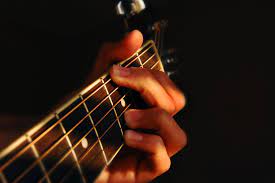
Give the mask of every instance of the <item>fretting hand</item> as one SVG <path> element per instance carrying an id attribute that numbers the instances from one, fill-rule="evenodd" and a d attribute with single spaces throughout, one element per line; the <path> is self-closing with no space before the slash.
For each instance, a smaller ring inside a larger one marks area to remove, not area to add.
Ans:
<path id="1" fill-rule="evenodd" d="M 185 104 L 185 100 L 184 96 L 181 92 L 167 76 L 164 72 L 140 68 L 125 68 L 118 66 L 113 66 L 110 71 L 111 79 L 120 86 L 126 87 L 134 90 L 140 93 L 143 98 L 151 108 L 143 110 L 134 109 L 128 110 L 125 114 L 126 125 L 132 130 L 125 131 L 124 139 L 127 146 L 137 151 L 115 159 L 111 166 L 104 170 L 98 178 L 96 182 L 148 182 L 167 171 L 170 166 L 170 157 L 179 151 L 186 145 L 187 141 L 186 135 L 173 118 L 174 115 L 183 108 Z M 130 56 L 142 45 L 143 39 L 140 31 L 133 31 L 126 36 L 120 43 L 110 43 L 105 45 L 101 50 L 98 57 L 95 69 L 100 72 L 104 71 L 111 64 L 113 60 L 123 60 Z M 157 133 L 152 134 L 135 131 L 138 129 L 146 129 L 153 130 Z M 95 78 L 99 74 L 94 74 Z"/>

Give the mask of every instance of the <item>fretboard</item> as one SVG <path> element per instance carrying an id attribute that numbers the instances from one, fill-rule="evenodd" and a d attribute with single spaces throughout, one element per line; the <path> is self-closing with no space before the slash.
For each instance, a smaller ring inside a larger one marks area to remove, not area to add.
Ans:
<path id="1" fill-rule="evenodd" d="M 133 107 L 133 97 L 129 89 L 117 86 L 110 78 L 107 74 L 97 80 L 74 97 L 64 105 L 45 118 L 18 140 L 5 149 L 0 152 L 0 180 L 3 182 L 89 182 L 93 181 L 103 168 L 109 165 L 123 146 L 123 133 L 126 127 L 123 115 L 127 109 Z M 163 70 L 159 55 L 153 41 L 149 41 L 130 58 L 120 63 L 124 67 L 141 67 L 158 70 Z"/>

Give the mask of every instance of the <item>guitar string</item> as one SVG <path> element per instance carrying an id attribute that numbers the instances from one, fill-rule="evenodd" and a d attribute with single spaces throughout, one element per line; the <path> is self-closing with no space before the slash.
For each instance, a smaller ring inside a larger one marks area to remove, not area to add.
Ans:
<path id="1" fill-rule="evenodd" d="M 48 155 L 54 148 L 62 142 L 62 140 L 63 140 L 75 130 L 81 123 L 95 111 L 102 103 L 108 99 L 108 97 L 111 97 L 113 93 L 119 89 L 121 87 L 117 87 L 103 99 L 102 100 L 96 107 L 87 114 L 78 122 L 65 134 L 61 137 L 48 149 L 41 155 L 40 156 L 32 165 L 30 165 L 29 169 L 31 169 L 38 163 L 36 162 L 42 161 L 44 157 Z M 113 108 L 112 108 L 101 118 L 104 118 L 100 120 L 96 123 L 98 124 L 111 112 Z M 143 63 L 145 64 L 152 59 L 155 54 L 154 54 L 145 62 Z M 24 172 L 21 174 L 24 174 L 25 170 Z M 127 95 L 127 94 L 128 93 L 124 94 Z"/>
<path id="2" fill-rule="evenodd" d="M 83 139 L 84 138 L 96 127 L 100 124 L 103 119 L 105 119 L 108 114 L 123 100 L 129 92 L 129 90 L 124 96 L 120 98 L 110 110 L 97 122 L 97 124 L 86 133 L 83 138 L 82 138 L 66 153 L 47 173 L 49 175 L 61 162 L 70 154 L 72 150 L 74 150 Z M 14 182 L 15 182 L 25 176 L 28 172 L 32 170 L 32 168 L 36 165 L 39 160 L 42 161 L 47 154 L 49 154 L 50 153 L 46 151 L 43 155 L 36 160 L 32 165 L 30 165 L 28 169 L 27 169 L 22 173 L 18 176 Z M 83 122 L 85 118 L 93 112 L 94 111 L 90 111 L 85 117 L 78 122 L 76 126 L 77 126 Z M 159 63 L 159 59 L 158 61 L 149 69 L 152 69 Z M 71 129 L 71 131 L 66 133 L 62 138 L 65 136 L 68 136 L 72 131 Z M 118 118 L 120 118 L 124 111 L 122 113 Z M 147 62 L 150 60 L 148 59 L 146 62 Z M 115 88 L 118 89 L 119 87 Z"/>
<path id="3" fill-rule="evenodd" d="M 110 126 L 101 136 L 92 146 L 90 146 L 88 150 L 82 155 L 81 156 L 79 159 L 79 163 L 80 163 L 84 160 L 87 155 L 88 157 L 89 152 L 95 147 L 101 138 L 105 137 L 104 136 L 110 128 L 114 125 L 117 120 L 117 118 Z M 74 169 L 73 168 L 77 165 L 73 165 L 73 167 L 68 171 L 66 175 L 64 175 L 64 178 L 59 182 L 63 183 L 61 182 L 65 181 L 66 177 L 71 174 Z M 122 112 L 119 116 L 118 118 L 120 118 L 126 111 L 130 106 L 132 104 L 129 104 Z M 153 68 L 161 61 L 159 60 L 151 67 L 151 69 L 155 69 Z M 42 180 L 45 179 L 45 175 L 42 179 Z M 49 172 L 50 175 L 53 172 Z"/>
<path id="4" fill-rule="evenodd" d="M 18 176 L 16 180 L 18 179 L 19 180 L 27 174 L 37 163 L 38 162 L 43 160 L 45 156 L 47 156 L 50 152 L 55 147 L 67 136 L 78 126 L 94 111 L 95 110 L 91 111 L 83 118 L 69 131 L 63 136 L 49 149 L 42 155 L 31 165 L 30 165 L 28 169 L 27 169 L 22 173 Z M 114 109 L 129 92 L 129 90 L 124 96 L 119 99 L 113 107 L 99 120 L 95 126 L 95 127 Z M 65 157 L 60 159 L 60 162 L 62 162 L 71 151 L 68 151 L 65 155 Z M 149 69 L 153 69 L 154 67 L 159 61 L 158 61 Z M 118 87 L 112 92 L 116 91 L 119 87 Z M 75 145 L 77 146 L 80 142 L 80 141 Z M 145 62 L 147 62 L 151 59 L 149 59 Z M 92 127 L 91 132 L 93 129 Z M 111 92 L 110 95 L 112 94 Z M 74 149 L 73 147 L 72 150 Z M 151 56 L 150 58 L 152 58 Z"/>
<path id="5" fill-rule="evenodd" d="M 56 126 L 59 124 L 74 111 L 87 100 L 98 91 L 105 85 L 112 80 L 110 79 L 107 81 L 98 88 L 91 94 L 80 103 L 76 106 L 74 108 L 61 118 L 54 124 L 46 130 L 30 143 L 25 147 L 17 153 L 3 165 L 0 168 L 0 172 L 1 172 L 14 161 L 21 155 L 25 152 L 34 144 L 43 137 L 51 130 Z M 141 54 L 129 62 L 125 67 L 127 67 L 133 63 L 144 54 L 154 46 L 152 45 L 147 48 L 148 47 L 144 47 L 145 51 L 141 50 L 139 51 L 143 51 Z"/>
<path id="6" fill-rule="evenodd" d="M 91 145 L 87 151 L 82 155 L 81 156 L 79 160 L 78 161 L 79 163 L 84 160 L 84 158 L 88 155 L 91 150 L 93 150 L 98 143 L 106 134 L 114 125 L 117 121 L 117 119 L 115 119 L 110 126 L 109 126 L 107 130 L 105 130 L 103 134 L 99 137 L 97 141 L 95 141 L 93 145 Z M 57 167 L 60 163 L 62 163 L 62 161 L 60 162 L 59 162 L 50 170 L 48 171 L 48 175 L 50 175 Z M 128 104 L 122 112 L 118 117 L 119 119 L 122 116 L 131 105 L 132 104 Z M 73 165 L 73 167 L 68 171 L 66 175 L 64 175 L 64 178 L 71 173 L 75 165 Z M 79 143 L 87 136 L 92 132 L 89 132 L 83 136 L 79 141 Z M 46 178 L 45 176 L 44 176 L 39 182 L 44 181 L 42 180 Z M 69 155 L 67 153 L 66 157 L 63 158 L 63 160 Z"/>
<path id="7" fill-rule="evenodd" d="M 130 107 L 131 103 L 126 107 L 125 108 L 118 117 L 119 118 L 124 114 L 129 107 Z M 86 156 L 89 152 L 87 152 L 83 155 L 84 157 L 81 156 L 80 161 L 82 161 Z M 152 67 L 151 69 L 153 69 L 159 61 L 157 61 Z M 117 121 L 115 119 L 115 121 L 113 123 Z M 89 151 L 92 150 L 91 148 Z M 100 136 L 100 138 L 101 138 L 101 137 Z"/>
<path id="8" fill-rule="evenodd" d="M 69 135 L 88 117 L 93 112 L 98 108 L 96 107 L 93 110 L 88 113 L 79 121 L 65 134 L 61 137 L 48 149 L 38 158 L 30 165 L 30 167 L 23 172 L 22 175 L 25 175 L 28 171 L 26 170 L 31 169 L 40 161 L 42 161 L 45 156 L 46 156 L 58 145 Z M 98 106 L 100 106 L 108 97 L 108 95 L 97 105 Z M 111 108 L 103 117 L 104 117 L 109 114 L 109 112 L 113 109 Z M 117 88 L 109 95 L 111 95 L 119 88 Z M 98 123 L 100 122 L 99 120 Z"/>
<path id="9" fill-rule="evenodd" d="M 81 156 L 79 159 L 79 163 L 81 163 L 90 152 L 97 144 L 102 137 L 103 139 L 103 136 L 107 133 L 108 129 L 107 129 L 101 137 L 95 142 L 94 143 L 92 146 L 90 146 L 88 150 L 82 155 Z M 73 165 L 73 166 L 67 173 L 60 182 L 61 183 L 62 183 L 66 180 L 67 176 L 69 176 L 72 172 L 75 169 L 73 168 L 77 165 Z M 132 104 L 129 104 L 123 111 L 119 116 L 118 118 L 120 118 L 126 111 L 130 106 Z M 151 69 L 155 69 L 153 68 L 161 61 L 159 60 L 151 67 Z M 117 120 L 115 120 L 110 126 L 113 126 L 114 124 Z M 45 176 L 42 178 L 45 179 Z M 108 127 L 110 128 L 112 127 Z"/>
<path id="10" fill-rule="evenodd" d="M 38 161 L 42 161 L 44 158 L 46 156 L 66 137 L 89 116 L 96 108 L 95 108 L 91 111 L 83 118 L 69 131 L 64 135 L 53 145 L 52 145 L 50 149 L 49 149 L 34 162 L 30 165 L 28 169 L 27 169 L 16 178 L 15 183 L 17 179 L 18 180 L 19 180 L 23 177 L 36 165 Z M 110 109 L 100 120 L 99 120 L 95 126 L 95 127 L 111 112 L 118 104 L 129 92 L 129 91 Z M 117 87 L 117 88 L 113 90 L 113 92 L 108 95 L 112 95 L 119 87 Z M 152 57 L 152 56 L 146 61 L 147 63 Z M 106 100 L 105 98 L 101 103 Z M 70 153 L 70 151 L 66 154 Z M 159 61 L 155 62 L 158 63 Z M 152 66 L 151 70 L 153 68 Z M 108 96 L 105 97 L 108 98 Z M 94 128 L 90 129 L 93 130 L 93 129 Z M 77 144 L 78 145 L 80 142 Z M 62 158 L 61 161 L 62 163 Z M 98 105 L 100 105 L 99 103 Z M 145 62 L 144 63 L 145 65 Z"/>
<path id="11" fill-rule="evenodd" d="M 56 166 L 62 162 L 72 151 L 73 150 L 80 144 L 83 139 L 84 138 L 98 126 L 112 110 L 126 97 L 129 92 L 128 92 L 123 96 L 122 96 L 110 110 L 98 121 L 96 125 L 89 130 L 80 140 L 76 142 L 74 146 L 67 151 L 54 166 Z M 38 162 L 37 160 L 43 161 L 44 158 L 39 157 L 36 161 L 35 161 L 23 172 L 18 176 L 17 177 L 13 182 L 17 182 L 18 181 L 22 178 L 28 173 L 36 166 Z M 64 135 L 68 136 L 69 134 L 67 133 Z M 44 156 L 42 157 L 45 157 L 47 154 Z"/>

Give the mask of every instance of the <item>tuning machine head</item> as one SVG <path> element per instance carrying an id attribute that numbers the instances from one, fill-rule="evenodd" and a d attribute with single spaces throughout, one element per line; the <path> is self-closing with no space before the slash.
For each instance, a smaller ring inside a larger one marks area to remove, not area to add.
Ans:
<path id="1" fill-rule="evenodd" d="M 140 13 L 141 12 L 146 9 L 146 2 L 145 4 L 144 0 L 122 0 L 120 1 L 119 1 L 116 7 L 116 11 L 118 15 L 122 16 L 126 16 L 124 17 L 129 18 Z"/>
<path id="2" fill-rule="evenodd" d="M 182 68 L 183 61 L 183 57 L 176 49 L 172 48 L 166 50 L 164 50 L 162 55 L 161 57 L 164 68 L 167 74 L 171 79 L 175 81 L 178 80 L 180 75 L 181 75 L 180 70 L 181 66 Z"/>

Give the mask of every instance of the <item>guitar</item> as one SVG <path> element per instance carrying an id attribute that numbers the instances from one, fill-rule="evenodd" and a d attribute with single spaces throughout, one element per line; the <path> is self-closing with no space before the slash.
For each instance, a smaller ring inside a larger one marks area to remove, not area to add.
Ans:
<path id="1" fill-rule="evenodd" d="M 123 115 L 127 109 L 137 106 L 134 100 L 134 96 L 131 90 L 118 86 L 111 80 L 109 75 L 105 74 L 82 90 L 63 105 L 52 112 L 8 147 L 0 151 L 0 178 L 1 182 L 92 182 L 104 168 L 108 166 L 124 146 L 123 139 L 123 134 L 126 127 Z M 151 31 L 141 29 L 147 39 L 153 39 L 146 42 L 136 53 L 126 60 L 123 61 L 119 64 L 124 67 L 141 67 L 163 71 L 164 70 L 159 51 L 162 51 L 161 31 L 164 24 L 162 21 L 149 24 Z M 145 6 L 138 5 L 142 9 L 135 9 L 127 13 L 128 10 L 123 8 L 120 2 L 117 7 L 119 13 L 124 13 L 128 28 L 132 26 L 136 16 L 143 16 Z"/>

